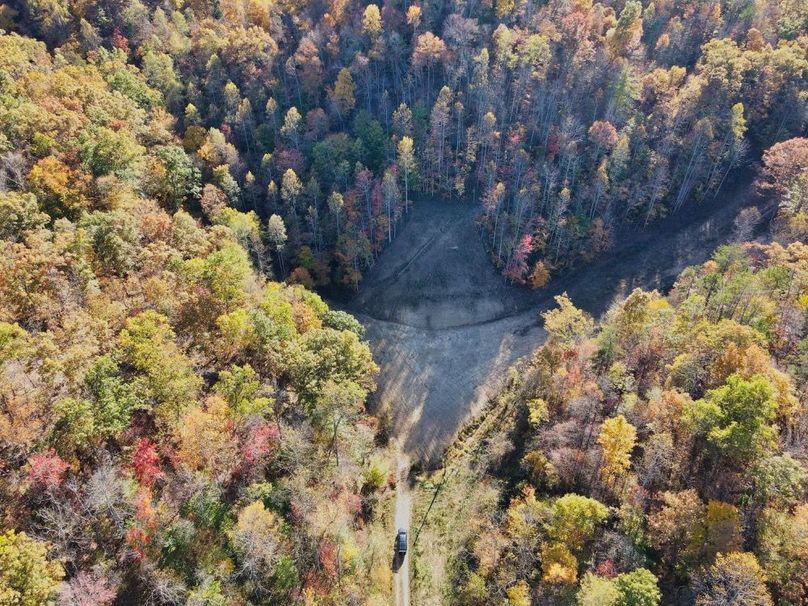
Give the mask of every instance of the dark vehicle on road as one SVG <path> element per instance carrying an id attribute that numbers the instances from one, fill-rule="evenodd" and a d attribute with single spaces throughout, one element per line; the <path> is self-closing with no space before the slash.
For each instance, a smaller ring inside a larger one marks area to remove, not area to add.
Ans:
<path id="1" fill-rule="evenodd" d="M 398 555 L 403 557 L 407 551 L 408 540 L 407 535 L 407 531 L 404 529 L 399 529 L 397 534 L 396 541 L 396 550 Z"/>

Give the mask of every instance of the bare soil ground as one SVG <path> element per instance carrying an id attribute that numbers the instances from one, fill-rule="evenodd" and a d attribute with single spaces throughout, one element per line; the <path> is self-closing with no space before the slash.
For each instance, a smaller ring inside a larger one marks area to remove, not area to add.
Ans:
<path id="1" fill-rule="evenodd" d="M 705 261 L 719 245 L 731 239 L 734 219 L 741 208 L 758 203 L 750 186 L 755 173 L 751 169 L 737 177 L 716 200 L 686 206 L 682 211 L 643 230 L 638 227 L 617 234 L 615 247 L 600 259 L 552 279 L 546 287 L 535 292 L 507 284 L 489 261 L 474 219 L 479 208 L 469 203 L 436 201 L 418 202 L 397 237 L 366 276 L 356 297 L 345 306 L 366 326 L 367 336 L 381 370 L 374 405 L 390 410 L 394 434 L 400 438 L 403 451 L 427 464 L 436 462 L 463 422 L 476 412 L 496 392 L 508 368 L 543 342 L 544 336 L 539 313 L 553 306 L 553 296 L 566 291 L 576 305 L 597 317 L 607 310 L 611 303 L 636 288 L 667 290 L 684 267 Z"/>

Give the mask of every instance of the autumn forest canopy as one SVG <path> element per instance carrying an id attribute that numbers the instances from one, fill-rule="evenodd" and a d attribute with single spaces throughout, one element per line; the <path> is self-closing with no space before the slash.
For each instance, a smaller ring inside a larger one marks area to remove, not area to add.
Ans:
<path id="1" fill-rule="evenodd" d="M 615 242 L 669 217 L 746 194 L 758 202 L 736 218 L 735 240 L 702 266 L 685 270 L 669 295 L 636 291 L 597 322 L 564 297 L 542 318 L 549 337 L 446 453 L 453 471 L 413 560 L 414 600 L 424 604 L 808 605 L 808 250 L 808 5 L 800 0 L 398 0 L 377 4 L 344 0 L 0 0 L 0 606 L 93 605 L 390 604 L 392 515 L 396 462 L 386 420 L 365 407 L 379 374 L 361 323 L 322 298 L 353 292 L 419 203 L 471 206 L 489 259 L 508 283 L 538 290 L 563 272 L 606 255 Z M 436 479 L 424 475 L 418 489 L 428 504 Z"/>
<path id="2" fill-rule="evenodd" d="M 123 180 L 172 212 L 183 206 L 214 223 L 222 207 L 257 215 L 264 234 L 251 234 L 251 255 L 276 265 L 276 274 L 310 286 L 355 285 L 393 235 L 413 200 L 437 196 L 478 205 L 492 258 L 511 281 L 541 283 L 550 272 L 607 250 L 621 224 L 637 226 L 721 195 L 731 174 L 757 160 L 768 147 L 802 134 L 806 103 L 806 9 L 800 1 L 620 2 L 474 2 L 368 5 L 225 0 L 210 3 L 72 2 L 65 0 L 24 0 L 3 5 L 3 27 L 43 41 L 42 47 L 13 36 L 4 43 L 8 77 L 15 83 L 4 104 L 6 146 L 26 155 L 6 164 L 7 180 L 36 175 L 40 198 L 51 200 L 54 214 L 72 219 L 82 211 L 100 210 L 102 194 L 92 179 Z M 50 63 L 89 91 L 100 87 L 134 104 L 148 133 L 108 117 L 88 116 L 92 124 L 65 122 L 62 106 L 75 99 L 64 78 L 42 81 Z M 53 187 L 69 174 L 70 192 Z"/>

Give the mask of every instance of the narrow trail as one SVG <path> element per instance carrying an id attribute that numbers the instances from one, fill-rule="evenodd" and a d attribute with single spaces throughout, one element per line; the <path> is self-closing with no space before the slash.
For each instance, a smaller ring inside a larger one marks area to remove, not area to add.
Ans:
<path id="1" fill-rule="evenodd" d="M 406 454 L 400 453 L 398 457 L 395 510 L 395 521 L 396 529 L 406 529 L 411 542 L 410 529 L 410 524 L 412 512 L 412 505 L 409 482 L 410 460 Z M 410 574 L 409 567 L 410 557 L 409 548 L 404 558 L 394 560 L 394 606 L 410 606 Z"/>

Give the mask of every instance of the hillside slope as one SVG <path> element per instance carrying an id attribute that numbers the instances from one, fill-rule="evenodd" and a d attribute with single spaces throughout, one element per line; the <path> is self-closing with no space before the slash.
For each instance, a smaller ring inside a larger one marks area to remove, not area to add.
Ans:
<path id="1" fill-rule="evenodd" d="M 491 604 L 506 599 L 518 604 L 741 604 L 799 604 L 808 597 L 806 525 L 808 518 L 808 449 L 806 301 L 808 294 L 808 247 L 797 241 L 787 246 L 747 244 L 720 248 L 709 262 L 683 271 L 668 297 L 637 289 L 611 307 L 599 326 L 566 297 L 557 298 L 557 306 L 543 315 L 548 341 L 515 369 L 481 418 L 452 446 L 445 461 L 448 470 L 422 482 L 415 520 L 424 517 L 436 490 L 440 491 L 416 553 L 416 596 L 429 605 L 441 594 L 449 604 Z"/>

